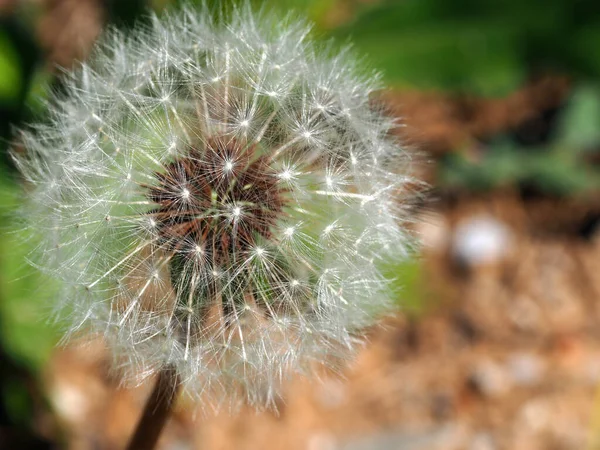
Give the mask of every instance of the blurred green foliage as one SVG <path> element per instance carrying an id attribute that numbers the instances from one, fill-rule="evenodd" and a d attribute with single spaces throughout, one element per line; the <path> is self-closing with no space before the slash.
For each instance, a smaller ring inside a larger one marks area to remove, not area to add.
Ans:
<path id="1" fill-rule="evenodd" d="M 2 75 L 0 78 L 0 102 L 3 104 L 13 104 L 18 100 L 17 95 L 21 90 L 22 77 L 21 66 L 18 53 L 13 44 L 6 34 L 0 30 L 0 72 Z"/>
<path id="2" fill-rule="evenodd" d="M 0 339 L 4 346 L 4 350 L 20 364 L 34 369 L 40 367 L 47 359 L 57 340 L 56 328 L 43 318 L 51 313 L 51 306 L 45 303 L 50 296 L 53 286 L 32 267 L 27 264 L 27 258 L 32 250 L 32 245 L 25 230 L 18 228 L 18 220 L 15 220 L 18 207 L 22 202 L 23 188 L 15 182 L 4 168 L 0 173 L 0 229 L 4 230 L 0 243 Z"/>
<path id="3" fill-rule="evenodd" d="M 411 255 L 412 256 L 382 263 L 379 268 L 383 276 L 391 280 L 390 286 L 391 294 L 402 311 L 410 315 L 418 315 L 425 307 L 424 297 L 427 293 L 426 281 L 424 278 L 423 267 L 420 259 Z"/>
<path id="4" fill-rule="evenodd" d="M 600 87 L 596 85 L 582 85 L 573 92 L 567 104 L 560 113 L 548 142 L 534 146 L 522 146 L 512 136 L 505 135 L 499 136 L 479 151 L 480 155 L 477 161 L 470 160 L 461 153 L 460 149 L 447 155 L 439 164 L 441 187 L 464 188 L 474 191 L 485 191 L 512 186 L 524 186 L 540 193 L 562 197 L 576 195 L 600 189 L 600 168 L 591 166 L 587 160 L 594 154 L 600 155 Z"/>
<path id="5" fill-rule="evenodd" d="M 52 298 L 53 286 L 30 266 L 25 260 L 33 248 L 24 230 L 20 229 L 16 219 L 18 207 L 22 204 L 22 186 L 18 185 L 6 168 L 4 164 L 0 164 L 0 228 L 2 235 L 0 241 L 0 428 L 9 426 L 18 437 L 18 444 L 10 442 L 0 442 L 0 448 L 27 448 L 42 445 L 36 437 L 28 437 L 35 410 L 41 400 L 40 396 L 37 392 L 35 377 L 41 372 L 59 338 L 58 331 L 49 321 L 50 306 L 46 301 Z M 9 438 L 4 434 L 0 440 Z"/>
<path id="6" fill-rule="evenodd" d="M 377 2 L 360 10 L 353 21 L 332 34 L 339 36 L 349 36 L 359 51 L 368 55 L 375 65 L 383 70 L 388 82 L 394 85 L 431 89 L 462 90 L 484 95 L 503 95 L 518 87 L 530 73 L 540 71 L 556 71 L 597 79 L 600 75 L 600 54 L 597 50 L 600 39 L 600 8 L 597 2 L 589 0 L 501 0 L 484 1 L 474 0 L 397 0 Z"/>
<path id="7" fill-rule="evenodd" d="M 566 146 L 571 147 L 582 153 L 590 153 L 596 151 L 600 145 L 600 84 L 581 84 L 572 94 L 569 105 L 557 127 L 557 140 Z"/>

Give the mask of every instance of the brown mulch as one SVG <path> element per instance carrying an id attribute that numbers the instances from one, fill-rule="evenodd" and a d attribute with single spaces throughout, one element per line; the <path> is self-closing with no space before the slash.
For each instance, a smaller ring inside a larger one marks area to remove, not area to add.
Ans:
<path id="1" fill-rule="evenodd" d="M 40 44 L 45 51 L 48 64 L 53 71 L 57 66 L 70 69 L 76 61 L 82 61 L 86 58 L 104 25 L 106 13 L 104 2 L 100 0 L 41 0 L 41 17 L 37 26 Z"/>
<path id="2" fill-rule="evenodd" d="M 465 94 L 413 91 L 393 91 L 385 95 L 384 100 L 398 117 L 402 117 L 406 126 L 401 129 L 402 135 L 408 142 L 423 151 L 435 156 L 439 156 L 451 151 L 476 147 L 480 141 L 494 135 L 526 125 L 533 128 L 537 125 L 542 126 L 541 122 L 545 113 L 559 107 L 564 101 L 569 93 L 570 83 L 566 77 L 558 76 L 546 76 L 531 81 L 507 97 L 499 98 L 482 98 Z"/>

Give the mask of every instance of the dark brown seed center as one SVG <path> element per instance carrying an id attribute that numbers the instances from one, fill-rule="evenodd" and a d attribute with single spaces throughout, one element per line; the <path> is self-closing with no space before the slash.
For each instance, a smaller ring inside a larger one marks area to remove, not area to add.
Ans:
<path id="1" fill-rule="evenodd" d="M 149 213 L 156 224 L 161 245 L 170 251 L 181 253 L 201 253 L 206 260 L 217 266 L 229 263 L 237 252 L 247 252 L 256 247 L 258 239 L 270 239 L 273 226 L 282 213 L 285 199 L 285 193 L 274 170 L 270 167 L 266 156 L 258 154 L 256 144 L 248 146 L 236 140 L 227 141 L 212 139 L 202 148 L 190 147 L 186 156 L 178 158 L 166 166 L 166 171 L 155 174 L 158 182 L 149 188 L 148 198 L 158 206 Z"/>

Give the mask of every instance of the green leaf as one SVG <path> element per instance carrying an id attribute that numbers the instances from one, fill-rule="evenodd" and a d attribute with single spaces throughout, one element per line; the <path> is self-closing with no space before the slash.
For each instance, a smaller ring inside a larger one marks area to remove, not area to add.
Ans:
<path id="1" fill-rule="evenodd" d="M 22 88 L 22 73 L 20 60 L 17 52 L 13 44 L 6 34 L 0 28 L 0 103 L 13 103 L 17 101 Z"/>
<path id="2" fill-rule="evenodd" d="M 48 358 L 57 340 L 57 330 L 49 324 L 47 315 L 51 309 L 47 303 L 55 288 L 50 283 L 26 263 L 26 258 L 32 249 L 32 243 L 23 230 L 15 227 L 15 211 L 21 200 L 20 187 L 13 183 L 6 173 L 0 173 L 0 226 L 4 232 L 0 243 L 0 337 L 7 352 L 16 360 L 34 369 L 39 369 Z"/>
<path id="3" fill-rule="evenodd" d="M 389 287 L 396 300 L 396 302 L 404 312 L 417 314 L 422 310 L 424 302 L 423 270 L 422 263 L 418 258 L 414 257 L 392 260 L 388 260 L 379 264 L 379 269 L 385 278 L 392 280 Z"/>
<path id="4" fill-rule="evenodd" d="M 490 18 L 485 22 L 467 17 L 438 18 L 424 7 L 421 11 L 414 2 L 409 1 L 373 9 L 359 17 L 355 22 L 335 34 L 339 36 L 348 36 L 361 54 L 366 54 L 375 67 L 382 69 L 388 83 L 398 86 L 407 86 L 425 89 L 473 90 L 486 95 L 504 95 L 520 83 L 523 77 L 523 68 L 515 49 L 518 44 L 517 36 L 513 29 L 504 23 Z M 430 1 L 427 5 L 434 10 L 434 4 Z"/>
<path id="5" fill-rule="evenodd" d="M 594 85 L 584 85 L 577 88 L 570 98 L 568 106 L 561 119 L 557 136 L 557 141 L 566 146 L 579 147 L 583 150 L 597 146 L 600 146 L 600 89 Z"/>

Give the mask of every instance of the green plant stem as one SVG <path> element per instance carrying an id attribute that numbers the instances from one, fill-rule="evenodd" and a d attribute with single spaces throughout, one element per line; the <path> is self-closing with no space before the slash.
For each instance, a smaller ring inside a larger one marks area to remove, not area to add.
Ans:
<path id="1" fill-rule="evenodd" d="M 129 450 L 151 450 L 155 448 L 161 433 L 169 418 L 173 409 L 179 389 L 179 377 L 175 368 L 169 365 L 164 367 L 159 373 L 154 388 L 147 401 L 137 426 L 126 449 Z"/>

